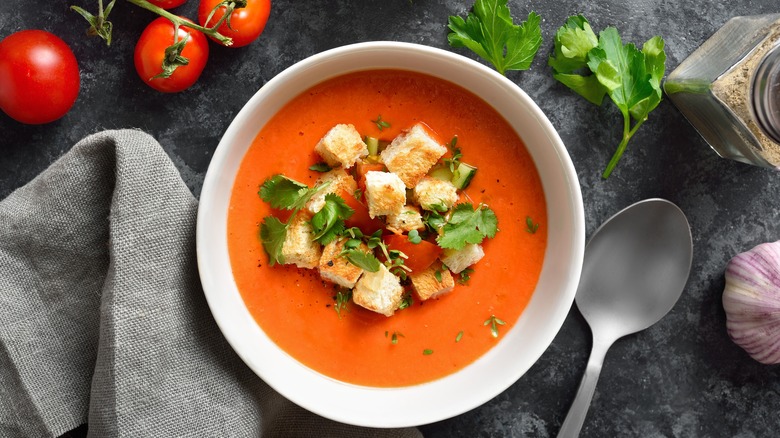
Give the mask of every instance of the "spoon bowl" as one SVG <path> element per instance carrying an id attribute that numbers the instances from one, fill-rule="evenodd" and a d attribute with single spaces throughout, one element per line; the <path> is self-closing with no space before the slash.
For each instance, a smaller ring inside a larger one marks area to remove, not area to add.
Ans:
<path id="1" fill-rule="evenodd" d="M 607 350 L 619 338 L 645 329 L 654 324 L 670 311 L 681 295 L 689 275 L 692 259 L 692 239 L 689 224 L 683 212 L 672 202 L 655 198 L 638 202 L 622 210 L 607 220 L 592 236 L 585 249 L 582 275 L 575 299 L 578 308 L 592 329 L 593 346 L 590 358 L 576 397 L 559 433 L 558 437 L 573 437 L 578 435 L 585 418 Z"/>

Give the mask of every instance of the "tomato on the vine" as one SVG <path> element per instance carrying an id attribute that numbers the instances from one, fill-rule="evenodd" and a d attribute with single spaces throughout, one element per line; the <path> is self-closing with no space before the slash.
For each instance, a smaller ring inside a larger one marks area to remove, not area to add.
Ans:
<path id="1" fill-rule="evenodd" d="M 171 9 L 180 6 L 188 0 L 146 0 L 153 4 L 164 9 Z"/>
<path id="2" fill-rule="evenodd" d="M 271 0 L 247 0 L 246 7 L 234 9 L 229 19 L 229 27 L 227 18 L 218 28 L 219 33 L 233 39 L 232 47 L 240 47 L 245 46 L 256 40 L 263 31 L 270 14 L 271 6 Z M 229 1 L 221 0 L 200 0 L 198 12 L 198 20 L 201 26 L 209 28 L 215 25 L 224 15 Z M 210 20 L 206 23 L 209 16 L 217 5 L 222 5 L 214 13 Z"/>
<path id="3" fill-rule="evenodd" d="M 17 121 L 28 124 L 41 124 L 54 121 L 66 114 L 75 102 L 80 88 L 80 75 L 77 61 L 72 51 L 64 41 L 55 35 L 42 30 L 24 30 L 11 34 L 0 42 L 0 109 Z"/>
<path id="4" fill-rule="evenodd" d="M 136 45 L 134 55 L 134 62 L 137 73 L 142 80 L 154 89 L 164 92 L 177 92 L 185 90 L 195 83 L 205 67 L 208 57 L 209 50 L 207 38 L 200 32 L 184 26 L 178 28 L 177 42 L 181 41 L 189 34 L 183 49 L 180 55 L 189 61 L 184 65 L 180 65 L 167 77 L 158 77 L 163 71 L 163 62 L 166 57 L 165 49 L 174 44 L 174 25 L 168 18 L 160 17 L 150 23 L 143 31 Z"/>

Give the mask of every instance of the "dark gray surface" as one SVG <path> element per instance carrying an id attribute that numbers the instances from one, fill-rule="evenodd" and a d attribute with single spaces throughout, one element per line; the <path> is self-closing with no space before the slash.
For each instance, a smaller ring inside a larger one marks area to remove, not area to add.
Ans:
<path id="1" fill-rule="evenodd" d="M 724 266 L 732 256 L 761 242 L 777 240 L 780 233 L 780 208 L 776 202 L 779 173 L 718 158 L 666 98 L 636 135 L 613 176 L 604 182 L 599 175 L 620 139 L 620 116 L 610 103 L 597 108 L 553 80 L 546 63 L 555 31 L 570 14 L 583 12 L 597 31 L 614 24 L 626 41 L 640 44 L 656 34 L 666 39 L 667 74 L 731 16 L 778 12 L 776 0 L 724 0 L 647 1 L 600 0 L 592 2 L 509 1 L 513 14 L 519 20 L 535 9 L 542 17 L 543 45 L 530 71 L 507 74 L 539 104 L 559 132 L 572 157 L 582 187 L 588 236 L 609 216 L 629 204 L 648 197 L 665 197 L 681 207 L 691 223 L 695 250 L 691 278 L 677 306 L 654 327 L 618 341 L 609 351 L 582 436 L 749 437 L 777 436 L 780 426 L 780 369 L 755 362 L 728 339 L 721 301 Z M 0 1 L 0 38 L 23 28 L 41 28 L 54 32 L 71 45 L 81 65 L 82 89 L 74 107 L 62 120 L 43 126 L 23 126 L 0 113 L 0 199 L 27 182 L 86 135 L 107 128 L 138 127 L 157 138 L 176 164 L 191 190 L 198 196 L 211 156 L 228 124 L 254 91 L 289 65 L 320 51 L 359 41 L 392 40 L 412 42 L 447 49 L 446 24 L 449 14 L 464 15 L 473 1 L 388 0 L 380 1 L 304 1 L 274 0 L 269 24 L 261 38 L 248 47 L 233 50 L 212 45 L 209 63 L 199 82 L 191 90 L 175 95 L 162 95 L 143 84 L 133 70 L 132 53 L 136 38 L 153 15 L 121 0 L 114 11 L 115 43 L 108 49 L 100 40 L 84 38 L 81 18 L 67 9 L 72 2 L 95 10 L 96 1 Z M 427 436 L 555 436 L 572 401 L 590 350 L 590 331 L 575 307 L 550 348 L 522 379 L 487 404 L 455 418 L 421 428 Z M 197 0 L 191 0 L 177 12 L 194 18 Z M 475 57 L 461 48 L 456 52 Z"/>

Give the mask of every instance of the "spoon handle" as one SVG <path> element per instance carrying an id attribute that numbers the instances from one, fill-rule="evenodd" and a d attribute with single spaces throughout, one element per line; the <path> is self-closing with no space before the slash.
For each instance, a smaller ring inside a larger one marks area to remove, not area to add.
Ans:
<path id="1" fill-rule="evenodd" d="M 593 345 L 587 366 L 574 400 L 557 436 L 559 438 L 573 438 L 578 437 L 591 402 L 607 351 L 611 345 L 611 343 L 598 342 L 594 335 Z"/>

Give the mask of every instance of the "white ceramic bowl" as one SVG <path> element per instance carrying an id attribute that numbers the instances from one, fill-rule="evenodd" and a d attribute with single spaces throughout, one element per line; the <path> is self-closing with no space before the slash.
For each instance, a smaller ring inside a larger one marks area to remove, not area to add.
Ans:
<path id="1" fill-rule="evenodd" d="M 518 86 L 489 68 L 457 54 L 421 45 L 393 42 L 370 42 L 340 47 L 310 57 L 290 67 L 265 84 L 247 103 L 229 126 L 217 148 L 206 175 L 200 198 L 197 228 L 197 256 L 203 289 L 215 319 L 227 340 L 251 369 L 273 388 L 295 403 L 322 416 L 345 423 L 376 427 L 397 427 L 425 424 L 455 416 L 483 404 L 513 384 L 533 365 L 554 339 L 572 305 L 581 271 L 585 237 L 582 199 L 577 177 L 567 151 L 554 128 L 540 109 Z M 279 348 L 266 336 L 245 307 L 232 276 L 227 244 L 227 215 L 232 186 L 243 157 L 261 128 L 288 100 L 321 81 L 349 72 L 376 68 L 405 69 L 439 77 L 466 88 L 493 106 L 520 135 L 531 155 L 540 174 L 548 210 L 548 242 L 540 279 L 530 302 L 517 322 L 489 352 L 461 371 L 429 383 L 401 388 L 374 388 L 344 383 L 322 375 L 302 365 Z"/>

